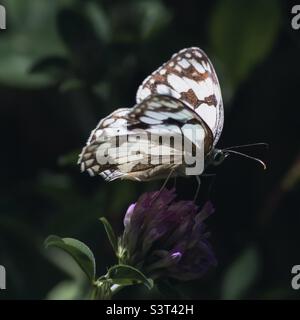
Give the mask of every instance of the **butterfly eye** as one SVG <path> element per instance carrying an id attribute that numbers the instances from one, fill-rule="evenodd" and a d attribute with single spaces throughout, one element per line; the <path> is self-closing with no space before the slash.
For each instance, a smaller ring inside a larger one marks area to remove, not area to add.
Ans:
<path id="1" fill-rule="evenodd" d="M 216 152 L 213 159 L 213 165 L 217 166 L 217 165 L 221 164 L 224 160 L 226 156 L 223 151 L 220 150 L 216 151 Z"/>

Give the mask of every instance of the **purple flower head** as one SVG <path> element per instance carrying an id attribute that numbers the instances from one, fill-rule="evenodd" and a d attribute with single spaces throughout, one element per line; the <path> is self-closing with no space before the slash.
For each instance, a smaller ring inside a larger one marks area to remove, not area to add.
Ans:
<path id="1" fill-rule="evenodd" d="M 120 262 L 131 265 L 139 269 L 149 276 L 153 278 L 167 277 L 182 280 L 192 280 L 200 277 L 212 266 L 216 266 L 216 260 L 208 240 L 209 235 L 204 224 L 204 220 L 214 211 L 213 206 L 209 202 L 205 204 L 200 213 L 194 201 L 175 201 L 176 195 L 174 189 L 170 190 L 164 189 L 160 194 L 153 192 L 143 194 L 135 204 L 130 205 L 124 219 L 124 232 L 120 240 Z"/>

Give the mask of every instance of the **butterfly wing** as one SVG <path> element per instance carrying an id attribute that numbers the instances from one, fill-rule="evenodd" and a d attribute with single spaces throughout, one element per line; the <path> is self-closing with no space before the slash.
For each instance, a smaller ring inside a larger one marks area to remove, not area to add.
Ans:
<path id="1" fill-rule="evenodd" d="M 174 145 L 162 142 L 150 138 L 155 136 L 188 138 L 184 130 L 186 126 L 192 126 L 194 129 L 203 131 L 205 154 L 209 153 L 212 146 L 213 137 L 210 129 L 206 124 L 193 110 L 189 108 L 182 102 L 172 97 L 163 95 L 154 95 L 143 100 L 131 109 L 121 109 L 117 110 L 99 122 L 98 126 L 91 134 L 86 146 L 79 157 L 79 161 L 82 171 L 87 171 L 91 176 L 100 175 L 106 180 L 110 181 L 118 178 L 144 181 L 168 176 L 170 170 L 174 170 L 175 174 L 179 174 L 179 169 L 182 169 L 182 165 L 178 165 L 178 160 L 182 159 L 183 153 L 182 148 L 178 148 Z M 134 153 L 128 151 L 138 148 L 138 152 Z"/>
<path id="2" fill-rule="evenodd" d="M 147 77 L 137 91 L 136 101 L 139 103 L 150 95 L 159 94 L 168 95 L 180 100 L 193 109 L 206 123 L 213 133 L 213 146 L 215 146 L 221 134 L 224 120 L 224 112 L 221 91 L 217 76 L 212 64 L 205 53 L 201 49 L 196 47 L 184 49 L 173 55 L 171 59 Z"/>

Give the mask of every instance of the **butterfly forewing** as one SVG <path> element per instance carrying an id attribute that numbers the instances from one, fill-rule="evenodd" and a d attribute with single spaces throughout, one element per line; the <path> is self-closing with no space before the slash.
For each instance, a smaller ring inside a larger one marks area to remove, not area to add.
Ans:
<path id="1" fill-rule="evenodd" d="M 88 171 L 90 175 L 100 175 L 109 181 L 119 178 L 123 178 L 144 181 L 168 176 L 170 170 L 174 170 L 174 175 L 182 174 L 184 163 L 178 164 L 178 160 L 182 159 L 185 150 L 169 144 L 153 139 L 153 137 L 177 137 L 181 139 L 188 139 L 185 128 L 189 126 L 199 131 L 203 131 L 203 137 L 204 153 L 208 154 L 212 146 L 213 137 L 210 129 L 202 119 L 191 109 L 186 107 L 184 103 L 177 99 L 170 96 L 160 95 L 152 95 L 135 106 L 131 109 L 121 109 L 117 110 L 101 121 L 91 135 L 79 158 L 82 171 Z M 137 144 L 140 149 L 138 154 L 129 154 L 127 151 L 137 147 Z M 109 163 L 104 163 L 99 155 L 100 154 L 110 160 Z M 115 144 L 116 135 L 118 138 L 118 144 Z M 193 147 L 197 148 L 194 141 L 192 141 Z M 148 146 L 144 150 L 143 146 Z"/>
<path id="2" fill-rule="evenodd" d="M 205 53 L 201 49 L 193 46 L 192 48 L 184 49 L 173 55 L 171 59 L 154 72 L 148 77 L 144 81 L 138 90 L 136 99 L 139 104 L 142 101 L 147 97 L 154 94 L 168 95 L 173 97 L 182 101 L 196 112 L 206 123 L 213 133 L 213 146 L 217 143 L 222 131 L 224 118 L 221 92 L 217 76 L 212 64 Z"/>

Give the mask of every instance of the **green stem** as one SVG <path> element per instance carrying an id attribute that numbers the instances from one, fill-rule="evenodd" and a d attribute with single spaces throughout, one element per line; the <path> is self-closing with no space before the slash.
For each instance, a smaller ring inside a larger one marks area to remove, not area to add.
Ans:
<path id="1" fill-rule="evenodd" d="M 91 300 L 109 300 L 111 299 L 111 295 L 110 284 L 107 280 L 99 280 L 99 279 L 93 283 L 93 285 L 90 297 Z"/>

